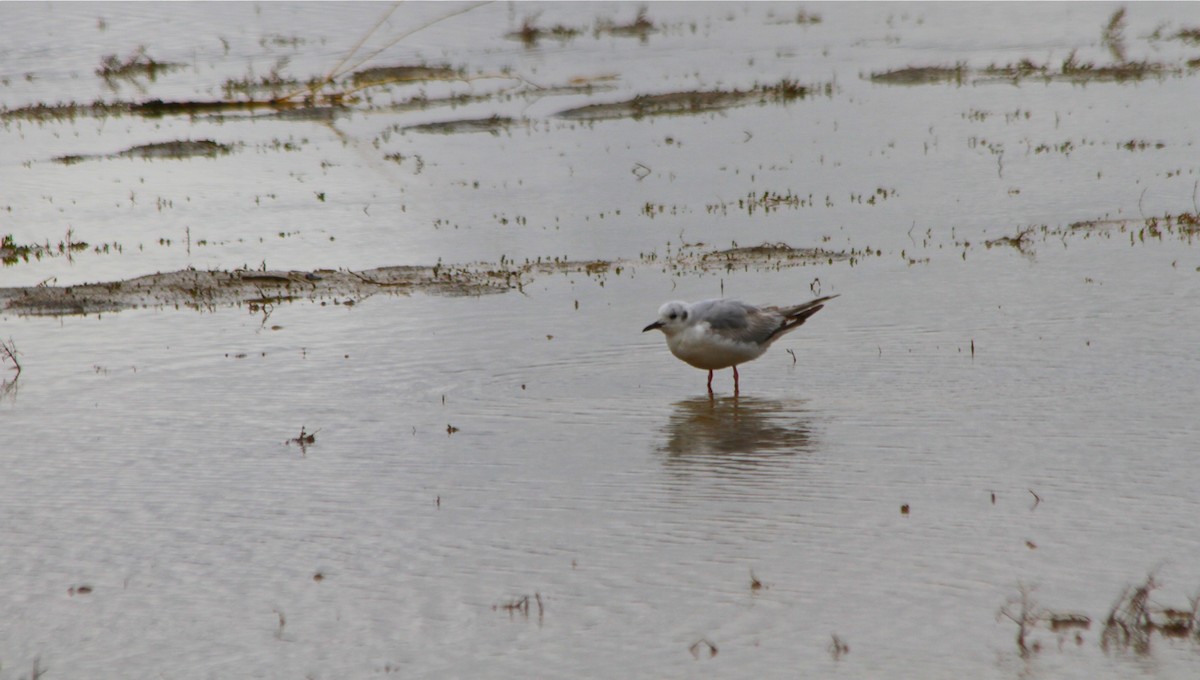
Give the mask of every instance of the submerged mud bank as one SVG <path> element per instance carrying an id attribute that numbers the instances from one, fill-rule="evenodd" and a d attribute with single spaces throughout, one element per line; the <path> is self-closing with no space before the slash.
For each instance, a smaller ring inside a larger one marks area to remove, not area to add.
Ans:
<path id="1" fill-rule="evenodd" d="M 231 305 L 266 305 L 295 301 L 330 302 L 351 305 L 376 294 L 409 294 L 415 292 L 445 295 L 483 295 L 518 290 L 541 274 L 578 273 L 597 278 L 638 266 L 650 266 L 672 271 L 709 271 L 734 268 L 782 268 L 851 260 L 864 253 L 793 247 L 781 243 L 721 250 L 704 249 L 701 244 L 686 244 L 664 256 L 651 253 L 636 261 L 606 260 L 578 261 L 564 259 L 474 264 L 461 266 L 393 266 L 360 271 L 320 269 L 314 271 L 252 270 L 212 271 L 190 270 L 151 274 L 128 280 L 67 286 L 36 286 L 0 288 L 0 311 L 31 316 L 87 315 L 137 308 L 185 308 L 203 311 Z"/>
<path id="2" fill-rule="evenodd" d="M 186 270 L 148 275 L 128 280 L 68 286 L 38 286 L 0 289 L 0 308 L 17 314 L 41 316 L 81 315 L 144 307 L 174 307 L 201 310 L 236 304 L 264 305 L 299 300 L 345 302 L 349 304 L 380 292 L 404 294 L 414 290 L 453 295 L 469 295 L 503 291 L 516 284 L 509 273 L 466 270 L 451 271 L 437 267 L 386 267 L 359 272 L 321 269 L 309 272 L 269 270 L 212 271 Z"/>
<path id="3" fill-rule="evenodd" d="M 1184 212 L 1136 220 L 1098 219 L 1075 222 L 1063 226 L 1025 225 L 1011 234 L 974 242 L 953 237 L 947 243 L 933 237 L 931 231 L 914 250 L 887 251 L 868 246 L 838 250 L 773 243 L 717 249 L 708 244 L 684 242 L 668 246 L 665 252 L 641 253 L 637 259 L 598 260 L 546 259 L 473 263 L 464 265 L 392 266 L 359 271 L 341 269 L 293 270 L 185 270 L 147 275 L 127 280 L 66 286 L 43 285 L 0 288 L 0 312 L 34 316 L 86 315 L 141 307 L 158 308 L 170 307 L 209 310 L 228 305 L 263 305 L 300 301 L 352 304 L 380 293 L 408 295 L 415 292 L 456 296 L 500 293 L 522 289 L 541 275 L 578 274 L 599 279 L 649 267 L 674 275 L 757 270 L 762 271 L 841 263 L 856 265 L 864 259 L 898 255 L 910 265 L 929 264 L 928 253 L 948 247 L 966 259 L 968 251 L 1009 247 L 1032 259 L 1041 244 L 1079 239 L 1127 237 L 1132 245 L 1171 238 L 1191 244 L 1200 233 L 1200 214 Z M 0 250 L 12 263 L 28 256 L 11 255 L 11 248 Z"/>

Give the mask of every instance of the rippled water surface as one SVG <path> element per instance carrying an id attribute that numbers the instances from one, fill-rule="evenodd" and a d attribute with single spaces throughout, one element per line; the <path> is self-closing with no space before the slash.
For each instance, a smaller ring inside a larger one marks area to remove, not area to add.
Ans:
<path id="1" fill-rule="evenodd" d="M 638 4 L 0 4 L 0 237 L 34 248 L 0 268 L 0 288 L 80 285 L 185 269 L 325 269 L 475 263 L 500 269 L 531 259 L 603 262 L 524 274 L 519 291 L 450 297 L 411 290 L 293 302 L 192 301 L 98 314 L 43 316 L 0 310 L 0 339 L 20 353 L 0 366 L 0 677 L 511 677 L 1194 678 L 1200 668 L 1199 537 L 1200 253 L 1195 246 L 1200 45 L 1188 37 L 1200 20 L 1191 4 L 1067 4 L 647 4 L 637 32 Z M 709 397 L 703 374 L 671 357 L 659 333 L 640 333 L 664 300 L 728 296 L 778 305 L 841 294 L 741 373 L 740 395 L 722 370 Z M 461 69 L 456 79 L 367 88 L 333 109 L 259 109 L 154 116 L 96 111 L 93 104 L 226 100 L 228 81 L 276 75 L 302 81 L 334 71 L 361 40 L 355 68 L 406 64 Z M 719 109 L 581 119 L 567 110 L 671 93 L 744 92 L 786 80 L 806 94 L 776 102 L 765 95 Z M 829 252 L 803 265 L 736 256 L 723 268 L 671 257 L 766 243 Z M 139 51 L 172 70 L 107 81 L 96 74 L 109 54 L 126 61 Z M 141 145 L 203 139 L 229 148 L 214 156 L 141 158 Z M 903 85 L 880 74 L 934 66 L 959 74 Z M 521 26 L 580 30 L 521 42 Z M 995 75 L 1024 59 L 1043 70 L 1016 78 Z M 32 115 L 30 106 L 72 103 L 70 114 Z M 1052 626 L 1069 614 L 1090 619 L 1087 627 Z"/>

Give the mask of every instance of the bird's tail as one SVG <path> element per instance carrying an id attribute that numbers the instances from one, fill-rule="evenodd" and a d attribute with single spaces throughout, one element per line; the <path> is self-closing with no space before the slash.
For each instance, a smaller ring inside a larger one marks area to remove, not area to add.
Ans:
<path id="1" fill-rule="evenodd" d="M 837 297 L 838 294 L 818 298 L 793 307 L 777 308 L 778 312 L 785 316 L 786 320 L 771 336 L 769 340 L 773 340 L 786 333 L 800 326 L 810 317 L 822 309 L 825 302 Z"/>

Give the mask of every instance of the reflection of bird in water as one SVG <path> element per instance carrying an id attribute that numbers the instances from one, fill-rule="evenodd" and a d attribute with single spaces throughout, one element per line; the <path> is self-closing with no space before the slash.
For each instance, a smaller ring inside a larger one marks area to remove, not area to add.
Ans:
<path id="1" fill-rule="evenodd" d="M 837 295 L 818 298 L 802 304 L 788 307 L 757 307 L 730 299 L 714 299 L 693 303 L 675 301 L 664 304 L 659 311 L 659 319 L 644 328 L 643 332 L 656 329 L 661 330 L 673 355 L 694 367 L 708 370 L 708 393 L 712 393 L 713 370 L 733 367 L 734 395 L 739 393 L 739 380 L 737 365 L 758 358 L 780 337 L 803 324 L 808 318 L 823 308 L 825 302 Z"/>
<path id="2" fill-rule="evenodd" d="M 811 451 L 814 445 L 814 438 L 803 403 L 733 397 L 720 399 L 704 397 L 677 402 L 665 428 L 668 439 L 660 451 L 669 455 L 669 462 L 703 463 L 709 465 L 746 465 L 776 457 Z"/>

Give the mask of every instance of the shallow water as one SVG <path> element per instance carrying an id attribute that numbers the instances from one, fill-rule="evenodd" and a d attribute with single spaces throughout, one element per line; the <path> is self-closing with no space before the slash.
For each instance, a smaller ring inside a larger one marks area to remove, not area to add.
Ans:
<path id="1" fill-rule="evenodd" d="M 1117 5 L 803 5 L 820 24 L 776 24 L 801 5 L 648 4 L 647 16 L 665 29 L 643 40 L 591 34 L 600 17 L 633 20 L 635 5 L 491 4 L 415 32 L 379 62 L 431 61 L 493 74 L 506 67 L 543 86 L 611 72 L 614 90 L 587 95 L 506 97 L 511 79 L 425 86 L 496 94 L 474 104 L 403 112 L 353 106 L 329 123 L 268 117 L 118 117 L 6 122 L 0 166 L 0 232 L 23 244 L 72 238 L 123 247 L 18 263 L 0 270 L 0 287 L 116 280 L 187 267 L 353 268 L 552 257 L 623 259 L 620 272 L 540 274 L 512 293 L 479 297 L 399 296 L 193 311 L 169 308 L 55 318 L 0 315 L 0 337 L 17 345 L 23 370 L 1 398 L 0 678 L 26 677 L 36 667 L 60 677 L 293 677 L 732 676 L 1193 678 L 1200 642 L 1152 634 L 1150 649 L 1100 648 L 1103 620 L 1126 588 L 1156 574 L 1150 609 L 1186 608 L 1200 586 L 1195 406 L 1200 393 L 1200 257 L 1184 228 L 1147 236 L 1141 218 L 1194 211 L 1197 81 L 1194 72 L 1130 82 L 883 85 L 867 75 L 910 66 L 1007 63 L 1111 60 L 1099 37 Z M 136 50 L 189 66 L 147 83 L 135 100 L 217 97 L 224 78 L 264 73 L 283 55 L 298 78 L 329 70 L 389 6 L 385 5 L 5 5 L 2 105 L 116 97 L 93 72 L 104 55 Z M 742 372 L 741 396 L 723 370 L 709 399 L 702 373 L 671 358 L 659 334 L 639 334 L 662 301 L 730 295 L 761 303 L 800 302 L 817 293 L 842 295 Z M 579 123 L 553 116 L 562 109 L 649 93 L 750 85 L 784 78 L 837 84 L 830 95 L 704 114 Z M 700 241 L 714 248 L 774 242 L 859 252 L 854 260 L 787 268 L 754 264 L 716 272 L 670 267 L 663 256 Z M 1187 5 L 1133 4 L 1125 17 L 1128 59 L 1184 63 L 1196 46 L 1147 36 L 1195 24 Z M 1035 624 L 1022 657 L 1014 624 L 997 613 L 1026 584 L 1040 609 L 1091 617 L 1079 638 Z M 113 154 L 146 142 L 208 138 L 242 147 L 219 158 L 49 160 L 63 154 Z M 527 120 L 503 133 L 434 134 L 383 130 L 498 114 Z M 537 24 L 588 27 L 583 36 L 526 47 L 503 36 L 538 11 Z M 422 4 L 399 6 L 376 42 L 452 11 Z M 807 202 L 751 211 L 737 200 L 768 190 Z M 983 242 L 1035 226 L 1023 248 Z M 63 43 L 49 50 L 33 29 L 48 25 Z M 1070 230 L 1072 222 L 1106 218 L 1133 221 Z"/>

